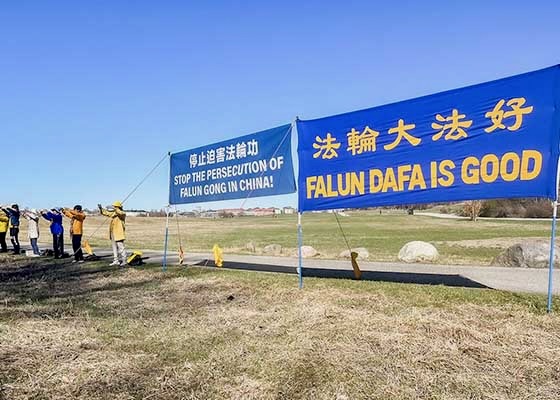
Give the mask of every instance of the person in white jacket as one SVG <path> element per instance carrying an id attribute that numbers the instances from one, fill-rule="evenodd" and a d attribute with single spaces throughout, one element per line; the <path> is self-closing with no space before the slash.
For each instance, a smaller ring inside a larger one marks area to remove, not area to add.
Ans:
<path id="1" fill-rule="evenodd" d="M 22 214 L 24 218 L 28 221 L 28 237 L 30 241 L 31 246 L 33 250 L 33 257 L 37 257 L 41 255 L 40 254 L 37 242 L 39 237 L 39 215 L 35 209 L 25 210 Z"/>

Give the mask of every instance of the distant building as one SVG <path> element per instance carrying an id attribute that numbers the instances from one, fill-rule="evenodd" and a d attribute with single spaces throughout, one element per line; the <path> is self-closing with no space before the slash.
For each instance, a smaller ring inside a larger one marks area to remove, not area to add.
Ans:
<path id="1" fill-rule="evenodd" d="M 271 216 L 275 215 L 275 209 L 273 208 L 254 208 L 249 211 L 251 211 L 251 215 L 258 216 Z"/>
<path id="2" fill-rule="evenodd" d="M 200 218 L 208 218 L 215 219 L 219 217 L 219 214 L 220 212 L 216 210 L 209 210 L 205 211 L 202 211 L 200 214 Z"/>
<path id="3" fill-rule="evenodd" d="M 282 213 L 285 214 L 294 214 L 296 213 L 296 209 L 292 207 L 285 207 L 282 209 Z"/>
<path id="4" fill-rule="evenodd" d="M 223 209 L 219 211 L 224 215 L 232 216 L 237 217 L 245 215 L 245 210 L 241 208 L 233 208 L 229 209 Z"/>
<path id="5" fill-rule="evenodd" d="M 125 210 L 127 217 L 149 217 L 150 215 L 150 213 L 144 210 Z"/>

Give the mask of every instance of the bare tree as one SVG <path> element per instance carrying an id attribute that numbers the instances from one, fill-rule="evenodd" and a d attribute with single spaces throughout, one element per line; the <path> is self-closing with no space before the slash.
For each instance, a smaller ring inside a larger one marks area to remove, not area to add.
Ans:
<path id="1" fill-rule="evenodd" d="M 474 201 L 469 201 L 465 202 L 464 209 L 465 214 L 469 217 L 471 221 L 477 221 L 477 220 L 482 208 L 482 201 L 478 200 L 472 200 Z"/>

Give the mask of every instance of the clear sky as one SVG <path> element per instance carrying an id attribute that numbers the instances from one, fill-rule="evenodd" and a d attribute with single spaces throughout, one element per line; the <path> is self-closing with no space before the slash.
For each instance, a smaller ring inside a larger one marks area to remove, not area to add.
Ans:
<path id="1" fill-rule="evenodd" d="M 560 63 L 560 1 L 474 1 L 453 3 L 449 1 L 284 1 L 280 2 L 256 1 L 29 1 L 4 2 L 0 8 L 0 130 L 3 167 L 0 203 L 18 202 L 29 207 L 71 206 L 79 202 L 89 208 L 123 198 L 168 151 L 181 151 L 290 122 L 296 115 L 306 119 L 346 112 L 521 73 Z M 166 163 L 128 200 L 127 208 L 160 208 L 167 203 L 167 167 Z M 296 205 L 296 195 L 249 200 L 245 205 Z M 241 201 L 200 205 L 204 207 L 240 207 Z"/>

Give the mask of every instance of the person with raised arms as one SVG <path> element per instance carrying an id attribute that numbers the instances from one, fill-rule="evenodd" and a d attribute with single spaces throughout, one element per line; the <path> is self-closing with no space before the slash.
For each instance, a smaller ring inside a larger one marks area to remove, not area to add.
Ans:
<path id="1" fill-rule="evenodd" d="M 9 232 L 14 254 L 20 254 L 19 230 L 20 224 L 20 212 L 18 204 L 14 204 L 10 207 L 2 207 L 2 209 L 9 218 Z"/>
<path id="2" fill-rule="evenodd" d="M 82 205 L 75 205 L 73 209 L 65 208 L 62 209 L 63 214 L 67 217 L 71 219 L 71 224 L 70 233 L 74 255 L 73 263 L 77 262 L 82 264 L 84 261 L 83 252 L 81 246 L 82 237 L 83 233 L 83 223 L 86 217 L 86 216 L 82 210 Z"/>
<path id="3" fill-rule="evenodd" d="M 123 210 L 123 204 L 119 201 L 117 201 L 112 204 L 113 210 L 111 211 L 103 208 L 101 204 L 97 204 L 101 214 L 111 219 L 109 229 L 109 238 L 111 240 L 114 258 L 110 266 L 118 265 L 122 267 L 126 266 L 126 259 L 125 238 L 126 240 L 125 231 L 125 226 L 126 214 Z"/>
<path id="4" fill-rule="evenodd" d="M 32 257 L 40 257 L 39 249 L 37 244 L 39 236 L 39 216 L 35 208 L 30 210 L 23 210 L 22 215 L 28 222 L 28 236 L 33 253 Z"/>
<path id="5" fill-rule="evenodd" d="M 55 259 L 61 258 L 64 254 L 63 231 L 64 233 L 62 222 L 62 216 L 59 209 L 53 208 L 49 211 L 43 209 L 41 213 L 46 220 L 50 221 L 50 229 L 53 239 L 53 250 Z"/>

